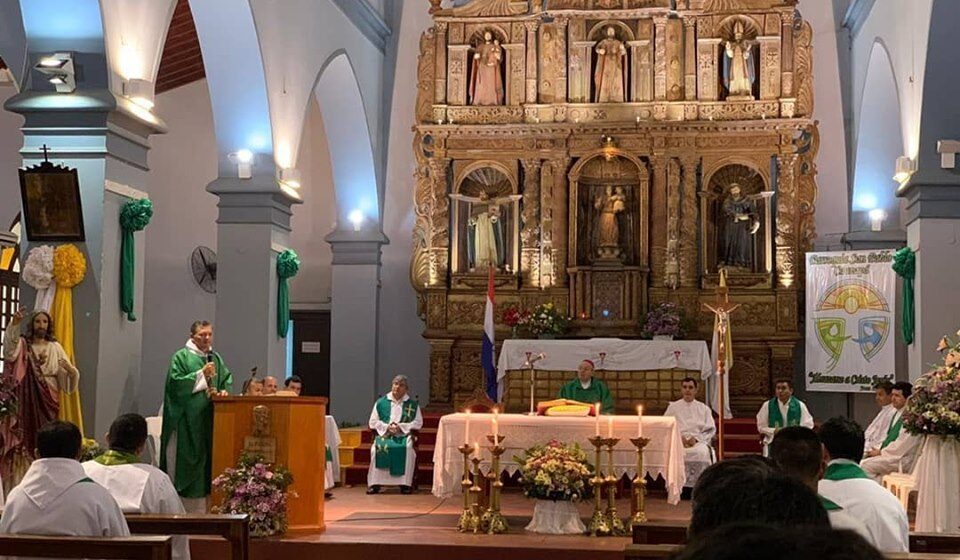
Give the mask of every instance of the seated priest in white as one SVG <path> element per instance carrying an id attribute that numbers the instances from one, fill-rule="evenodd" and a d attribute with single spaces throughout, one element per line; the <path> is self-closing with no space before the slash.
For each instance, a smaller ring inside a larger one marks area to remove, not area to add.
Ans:
<path id="1" fill-rule="evenodd" d="M 819 435 L 827 463 L 823 476 L 817 487 L 821 496 L 839 505 L 851 515 L 864 523 L 871 536 L 870 542 L 884 553 L 908 552 L 909 532 L 907 513 L 895 495 L 872 479 L 858 464 L 862 456 L 864 441 L 863 431 L 857 423 L 844 417 L 834 417 L 821 424 Z"/>
<path id="2" fill-rule="evenodd" d="M 801 426 L 809 428 L 814 428 L 814 421 L 805 404 L 793 396 L 794 389 L 792 381 L 788 379 L 778 379 L 775 383 L 776 396 L 762 405 L 756 417 L 758 430 L 762 437 L 763 451 L 764 456 L 768 456 L 768 447 L 777 431 L 782 428 L 790 426 Z"/>
<path id="3" fill-rule="evenodd" d="M 665 416 L 672 416 L 676 418 L 684 447 L 684 458 L 686 474 L 686 480 L 685 487 L 692 488 L 703 470 L 713 463 L 713 456 L 711 450 L 711 442 L 716 432 L 716 427 L 712 412 L 708 406 L 695 399 L 698 386 L 698 381 L 690 376 L 681 381 L 681 399 L 670 403 L 666 409 Z"/>
<path id="4" fill-rule="evenodd" d="M 9 493 L 0 523 L 0 533 L 56 536 L 123 537 L 130 535 L 128 526 L 119 506 L 107 490 L 89 478 L 78 460 L 81 455 L 82 439 L 79 429 L 71 423 L 55 420 L 41 428 L 37 435 L 37 453 L 39 458 L 31 464 L 20 484 Z"/>
<path id="5" fill-rule="evenodd" d="M 875 385 L 875 400 L 880 410 L 868 427 L 865 432 L 865 443 L 864 454 L 868 455 L 871 451 L 880 449 L 887 436 L 890 422 L 896 411 L 891 402 L 892 399 L 893 383 L 889 381 L 881 381 Z"/>
<path id="6" fill-rule="evenodd" d="M 401 493 L 409 495 L 412 491 L 412 483 L 415 472 L 415 453 L 413 447 L 413 438 L 409 435 L 411 431 L 421 429 L 423 422 L 422 416 L 417 402 L 408 396 L 408 378 L 402 374 L 393 378 L 391 391 L 382 397 L 375 403 L 369 421 L 369 427 L 377 433 L 372 446 L 368 478 L 368 494 L 379 493 L 383 485 L 400 486 Z"/>
<path id="7" fill-rule="evenodd" d="M 138 414 L 125 414 L 116 419 L 110 427 L 107 438 L 109 450 L 92 460 L 81 464 L 88 477 L 107 489 L 117 502 L 123 512 L 146 514 L 185 514 L 185 509 L 168 475 L 159 469 L 141 461 L 140 457 L 146 446 L 148 434 L 146 419 Z M 172 559 L 177 560 L 190 560 L 189 544 L 186 536 L 174 536 L 173 541 Z"/>
<path id="8" fill-rule="evenodd" d="M 886 431 L 885 437 L 879 448 L 869 451 L 861 462 L 860 467 L 879 483 L 884 475 L 896 472 L 910 473 L 919 454 L 923 437 L 908 433 L 904 428 L 902 416 L 906 403 L 912 392 L 912 385 L 907 382 L 896 382 L 891 392 L 891 403 L 895 410 L 894 415 L 890 418 Z"/>

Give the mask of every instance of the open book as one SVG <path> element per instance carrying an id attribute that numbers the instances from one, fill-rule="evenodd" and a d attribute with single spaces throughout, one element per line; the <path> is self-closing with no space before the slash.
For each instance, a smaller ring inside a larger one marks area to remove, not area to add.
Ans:
<path id="1" fill-rule="evenodd" d="M 594 404 L 580 402 L 574 400 L 561 398 L 553 400 L 541 402 L 537 404 L 537 414 L 549 416 L 589 416 L 596 415 Z"/>

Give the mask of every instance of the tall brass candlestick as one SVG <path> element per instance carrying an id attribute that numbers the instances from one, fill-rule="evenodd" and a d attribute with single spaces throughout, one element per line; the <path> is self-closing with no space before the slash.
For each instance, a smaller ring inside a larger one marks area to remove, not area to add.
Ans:
<path id="1" fill-rule="evenodd" d="M 469 529 L 476 533 L 482 530 L 481 521 L 482 516 L 480 510 L 480 496 L 482 489 L 478 483 L 482 475 L 480 468 L 481 459 L 478 456 L 471 459 L 474 467 L 473 476 L 473 483 L 469 490 L 472 501 L 471 508 L 472 514 L 471 518 L 472 522 Z"/>
<path id="2" fill-rule="evenodd" d="M 601 469 L 601 450 L 603 445 L 604 439 L 598 435 L 587 440 L 595 447 L 595 471 L 594 475 L 590 480 L 594 494 L 594 510 L 587 531 L 590 536 L 605 536 L 610 534 L 610 528 L 607 517 L 604 512 L 601 506 L 602 492 L 605 481 Z"/>
<path id="3" fill-rule="evenodd" d="M 645 513 L 645 502 L 646 486 L 645 473 L 643 463 L 643 449 L 651 442 L 650 438 L 638 437 L 629 439 L 637 447 L 637 473 L 632 482 L 631 526 L 645 523 L 647 520 Z"/>
<path id="4" fill-rule="evenodd" d="M 610 530 L 611 535 L 618 536 L 626 534 L 626 531 L 623 522 L 618 516 L 616 505 L 616 488 L 617 480 L 613 454 L 615 445 L 621 440 L 618 438 L 605 438 L 603 444 L 607 447 L 608 453 L 609 472 L 605 480 L 608 486 L 607 490 L 608 500 L 607 508 L 605 513 Z"/>
<path id="5" fill-rule="evenodd" d="M 463 455 L 463 475 L 460 483 L 463 495 L 463 510 L 457 525 L 458 531 L 463 532 L 472 531 L 476 523 L 471 502 L 471 489 L 472 483 L 470 469 L 470 456 L 473 451 L 473 447 L 466 443 L 457 448 Z"/>
<path id="6" fill-rule="evenodd" d="M 507 532 L 510 526 L 500 510 L 500 495 L 503 484 L 500 478 L 500 457 L 506 449 L 499 444 L 504 440 L 505 436 L 487 435 L 488 440 L 493 444 L 489 447 L 492 457 L 492 464 L 487 476 L 490 483 L 490 503 L 481 521 L 481 525 L 488 534 L 497 534 Z"/>

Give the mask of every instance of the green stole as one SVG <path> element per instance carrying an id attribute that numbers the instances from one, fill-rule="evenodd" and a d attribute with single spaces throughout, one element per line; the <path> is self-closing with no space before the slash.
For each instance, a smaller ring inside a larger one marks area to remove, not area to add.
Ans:
<path id="1" fill-rule="evenodd" d="M 405 472 L 407 434 L 392 436 L 386 434 L 382 436 L 378 435 L 374 439 L 375 457 L 375 467 L 379 469 L 389 469 L 390 476 L 403 476 Z M 409 423 L 415 419 L 419 404 L 411 398 L 402 403 L 402 413 L 399 423 Z M 375 408 L 381 422 L 390 424 L 391 400 L 385 396 L 378 399 Z"/>
<path id="2" fill-rule="evenodd" d="M 824 480 L 838 481 L 854 479 L 870 479 L 871 477 L 862 470 L 860 466 L 852 462 L 842 462 L 828 465 L 823 477 Z"/>
<path id="3" fill-rule="evenodd" d="M 787 406 L 787 421 L 785 424 L 778 405 L 778 399 L 775 397 L 768 402 L 768 427 L 773 428 L 780 428 L 790 426 L 799 426 L 801 421 L 801 410 L 799 401 L 795 398 L 791 396 Z"/>
<path id="4" fill-rule="evenodd" d="M 887 435 L 880 448 L 882 450 L 898 438 L 903 424 L 903 415 L 901 410 L 900 415 L 894 423 L 894 418 L 896 418 L 896 414 L 891 418 L 891 422 L 888 428 Z"/>
<path id="5" fill-rule="evenodd" d="M 111 449 L 92 460 L 104 466 L 111 466 L 142 463 L 137 455 L 117 450 Z"/>

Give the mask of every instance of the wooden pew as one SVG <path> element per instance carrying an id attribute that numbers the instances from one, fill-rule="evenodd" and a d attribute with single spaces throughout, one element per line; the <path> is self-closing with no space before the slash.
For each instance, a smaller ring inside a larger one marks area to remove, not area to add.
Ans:
<path id="1" fill-rule="evenodd" d="M 677 521 L 648 521 L 648 522 L 632 526 L 632 543 L 640 545 L 672 545 L 685 544 L 687 540 L 688 523 Z"/>
<path id="2" fill-rule="evenodd" d="M 939 553 L 960 554 L 960 535 L 951 535 L 936 533 L 917 533 L 911 532 L 909 536 L 909 548 L 911 552 L 922 553 Z"/>
<path id="3" fill-rule="evenodd" d="M 631 544 L 626 546 L 625 551 L 625 560 L 667 560 L 675 553 L 683 549 L 683 545 L 668 545 L 664 544 L 654 545 L 641 545 Z M 910 552 L 912 553 L 888 553 L 884 555 L 887 560 L 956 560 L 958 557 L 954 554 L 944 554 L 922 553 Z"/>
<path id="4" fill-rule="evenodd" d="M 125 514 L 131 534 L 158 535 L 184 535 L 195 536 L 199 535 L 218 536 L 230 542 L 231 560 L 249 560 L 249 515 L 153 515 Z"/>
<path id="5" fill-rule="evenodd" d="M 21 557 L 62 558 L 96 558 L 108 560 L 171 560 L 171 537 L 150 536 L 146 537 L 106 538 L 59 536 L 0 535 L 0 550 L 5 555 Z"/>

